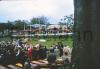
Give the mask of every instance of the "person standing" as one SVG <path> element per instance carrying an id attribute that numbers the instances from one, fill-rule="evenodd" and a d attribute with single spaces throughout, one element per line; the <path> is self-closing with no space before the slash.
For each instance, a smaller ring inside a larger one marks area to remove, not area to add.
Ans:
<path id="1" fill-rule="evenodd" d="M 54 54 L 55 53 L 57 58 L 61 57 L 60 56 L 60 51 L 57 46 L 54 50 Z"/>
<path id="2" fill-rule="evenodd" d="M 31 66 L 30 61 L 31 60 L 27 59 L 24 64 L 24 65 L 23 69 L 31 69 Z"/>
<path id="3" fill-rule="evenodd" d="M 70 62 L 68 55 L 68 52 L 64 52 L 63 56 L 62 57 L 63 63 L 62 61 L 63 65 L 62 63 L 62 69 L 67 69 L 68 66 Z"/>
<path id="4" fill-rule="evenodd" d="M 57 69 L 56 62 L 56 58 L 57 60 L 56 54 L 52 51 L 51 51 L 47 58 L 47 59 L 50 69 Z"/>

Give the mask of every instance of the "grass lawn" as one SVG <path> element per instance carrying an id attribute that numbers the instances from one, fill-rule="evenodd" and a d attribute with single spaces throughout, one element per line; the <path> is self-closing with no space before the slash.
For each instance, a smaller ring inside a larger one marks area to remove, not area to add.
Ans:
<path id="1" fill-rule="evenodd" d="M 42 45 L 47 47 L 48 48 L 53 44 L 60 42 L 64 43 L 62 44 L 64 45 L 68 45 L 70 47 L 74 46 L 73 45 L 73 41 L 72 37 L 63 37 L 59 39 L 58 37 L 54 38 L 53 37 L 45 38 L 46 42 L 39 42 L 40 39 L 44 39 L 42 38 L 40 38 L 32 37 L 32 41 L 29 43 L 32 43 L 34 45 L 37 43 L 43 44 Z M 5 38 L 0 38 L 0 41 L 7 41 L 5 42 L 9 41 L 13 40 L 9 37 L 3 37 Z"/>
<path id="2" fill-rule="evenodd" d="M 64 44 L 62 45 L 67 45 L 71 47 L 72 47 L 73 43 L 72 37 L 68 37 L 64 38 L 64 37 L 59 39 L 59 38 L 56 37 L 56 38 L 51 37 L 47 38 L 45 38 L 46 42 L 39 42 L 38 40 L 42 39 L 43 38 L 38 38 L 38 39 L 33 37 L 32 40 L 32 44 L 34 45 L 38 42 L 44 46 L 46 46 L 48 49 L 54 42 L 54 44 L 58 42 L 62 42 Z"/>

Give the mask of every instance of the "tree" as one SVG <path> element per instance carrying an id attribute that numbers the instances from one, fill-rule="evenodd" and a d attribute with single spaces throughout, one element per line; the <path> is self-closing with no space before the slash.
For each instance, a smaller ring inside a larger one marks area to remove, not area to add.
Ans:
<path id="1" fill-rule="evenodd" d="M 11 30 L 15 29 L 14 28 L 14 26 L 12 22 L 8 21 L 6 24 L 6 29 Z"/>
<path id="2" fill-rule="evenodd" d="M 6 23 L 0 23 L 0 36 L 4 36 L 4 32 L 6 28 Z"/>
<path id="3" fill-rule="evenodd" d="M 2 33 L 2 36 L 9 36 L 7 35 L 11 36 L 11 34 L 14 28 L 14 24 L 13 26 L 12 22 L 9 21 L 5 23 L 0 23 L 0 30 L 1 32 L 0 33 Z"/>
<path id="4" fill-rule="evenodd" d="M 58 23 L 61 25 L 66 25 L 68 29 L 72 32 L 73 30 L 74 21 L 73 14 L 72 14 L 68 16 L 63 16 L 65 17 L 60 20 L 62 21 Z"/>
<path id="5" fill-rule="evenodd" d="M 15 26 L 16 30 L 23 30 L 25 25 L 27 26 L 27 23 L 25 21 L 17 20 L 15 22 Z"/>
<path id="6" fill-rule="evenodd" d="M 75 20 L 74 27 L 74 41 L 73 45 L 72 58 L 71 65 L 70 69 L 100 69 L 100 30 L 99 32 L 100 26 L 100 10 L 99 5 L 100 7 L 100 1 L 98 0 L 74 0 L 75 11 L 74 20 Z"/>
<path id="7" fill-rule="evenodd" d="M 48 20 L 47 17 L 43 16 L 41 16 L 40 18 L 39 16 L 40 22 L 40 23 L 45 25 L 48 24 Z"/>
<path id="8" fill-rule="evenodd" d="M 0 23 L 0 31 L 4 31 L 6 27 L 6 24 L 4 23 Z"/>
<path id="9" fill-rule="evenodd" d="M 47 17 L 43 16 L 39 16 L 41 17 L 34 17 L 31 19 L 31 23 L 34 24 L 48 24 L 48 20 Z"/>
<path id="10" fill-rule="evenodd" d="M 64 19 L 66 23 L 68 28 L 69 28 L 70 31 L 74 31 L 73 30 L 74 21 L 73 14 L 72 14 L 68 16 L 64 16 Z"/>
<path id="11" fill-rule="evenodd" d="M 15 27 L 12 22 L 8 21 L 9 22 L 5 23 L 5 29 L 7 32 L 6 31 L 6 36 L 11 36 L 14 28 L 15 28 Z"/>
<path id="12" fill-rule="evenodd" d="M 31 24 L 39 24 L 39 22 L 38 18 L 33 17 L 31 20 Z"/>

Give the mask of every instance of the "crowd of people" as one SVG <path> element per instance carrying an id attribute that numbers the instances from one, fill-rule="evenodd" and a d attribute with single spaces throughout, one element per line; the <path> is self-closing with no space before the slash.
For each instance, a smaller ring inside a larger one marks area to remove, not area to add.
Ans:
<path id="1" fill-rule="evenodd" d="M 20 40 L 15 40 L 17 41 L 7 42 L 0 42 L 0 64 L 4 64 L 5 65 L 10 64 L 14 64 L 18 62 L 19 62 L 24 66 L 25 61 L 28 59 L 29 59 L 29 61 L 33 60 L 37 60 L 42 59 L 40 60 L 47 59 L 48 61 L 48 62 L 52 63 L 53 59 L 56 60 L 58 58 L 62 57 L 63 60 L 66 60 L 67 57 L 69 62 L 70 62 L 71 52 L 71 48 L 67 47 L 69 46 L 64 45 L 60 42 L 53 44 L 52 45 L 49 49 L 45 46 L 42 45 L 38 43 L 37 44 L 33 46 L 33 45 L 28 43 L 24 43 Z M 50 57 L 50 55 L 51 53 L 55 54 L 55 58 L 53 55 L 54 58 Z"/>

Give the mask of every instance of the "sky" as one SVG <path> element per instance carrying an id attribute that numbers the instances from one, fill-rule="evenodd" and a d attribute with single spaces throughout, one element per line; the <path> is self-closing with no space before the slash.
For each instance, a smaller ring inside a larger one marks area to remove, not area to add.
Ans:
<path id="1" fill-rule="evenodd" d="M 30 21 L 33 17 L 43 16 L 47 17 L 49 22 L 52 23 L 58 23 L 61 19 L 62 18 L 67 15 L 73 14 L 74 12 L 73 0 L 3 0 L 1 1 L 0 2 L 0 22 L 7 22 L 8 20 L 11 21 L 18 20 L 18 19 L 22 20 L 26 20 Z"/>

